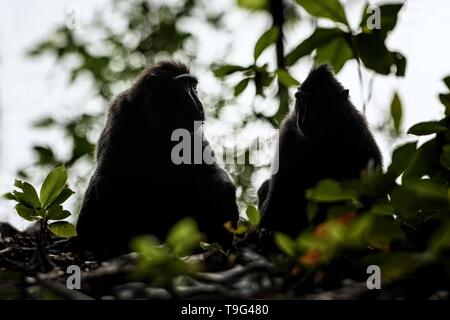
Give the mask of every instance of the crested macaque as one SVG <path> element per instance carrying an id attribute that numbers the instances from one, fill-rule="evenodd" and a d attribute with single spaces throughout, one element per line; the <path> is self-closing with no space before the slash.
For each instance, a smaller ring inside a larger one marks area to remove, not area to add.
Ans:
<path id="1" fill-rule="evenodd" d="M 232 234 L 224 228 L 223 224 L 229 221 L 235 226 L 238 219 L 238 209 L 235 199 L 236 188 L 226 172 L 214 161 L 195 163 L 174 163 L 172 156 L 173 147 L 180 143 L 171 134 L 177 129 L 186 129 L 194 142 L 194 121 L 205 121 L 204 109 L 197 95 L 197 79 L 191 75 L 185 65 L 173 62 L 162 62 L 143 72 L 129 89 L 118 96 L 110 106 L 105 126 L 97 144 L 97 164 L 88 186 L 77 224 L 78 239 L 84 248 L 104 254 L 110 254 L 127 251 L 130 239 L 141 234 L 151 234 L 163 240 L 171 227 L 178 221 L 185 217 L 193 217 L 210 242 L 218 242 L 226 247 L 231 244 Z M 202 151 L 211 148 L 206 140 L 202 139 L 200 144 Z M 210 155 L 215 160 L 212 149 Z"/>
<path id="2" fill-rule="evenodd" d="M 299 88 L 296 94 L 296 101 L 294 110 L 287 115 L 280 128 L 279 147 L 279 169 L 271 178 L 263 183 L 258 192 L 258 204 L 262 214 L 261 227 L 270 231 L 280 231 L 295 236 L 310 223 L 307 218 L 306 211 L 307 202 L 305 196 L 306 190 L 315 186 L 320 180 L 331 179 L 342 181 L 359 177 L 362 170 L 370 164 L 374 166 L 382 165 L 382 157 L 379 149 L 362 114 L 357 110 L 349 99 L 349 92 L 337 81 L 328 65 L 322 65 L 314 68 Z"/>

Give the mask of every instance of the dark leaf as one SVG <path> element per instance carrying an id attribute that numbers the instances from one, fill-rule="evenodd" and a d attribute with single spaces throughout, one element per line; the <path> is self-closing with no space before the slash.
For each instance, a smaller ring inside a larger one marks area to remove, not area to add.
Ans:
<path id="1" fill-rule="evenodd" d="M 291 52 L 286 55 L 285 61 L 287 66 L 293 65 L 301 58 L 312 53 L 314 50 L 338 37 L 345 37 L 345 33 L 339 29 L 335 28 L 331 29 L 327 28 L 317 28 L 312 35 L 302 42 L 295 48 Z"/>
<path id="2" fill-rule="evenodd" d="M 437 121 L 430 121 L 428 122 L 422 122 L 417 124 L 413 126 L 408 130 L 408 134 L 413 134 L 419 136 L 434 134 L 439 132 L 446 131 L 447 127 Z"/>
<path id="3" fill-rule="evenodd" d="M 342 36 L 334 38 L 327 43 L 317 49 L 317 53 L 316 60 L 318 64 L 328 63 L 332 66 L 335 72 L 338 73 L 348 60 L 353 59 L 353 52 L 346 39 Z"/>
<path id="4" fill-rule="evenodd" d="M 31 208 L 28 207 L 21 203 L 18 203 L 15 207 L 16 210 L 19 215 L 19 216 L 28 221 L 33 221 L 37 219 L 37 217 L 35 211 Z"/>
<path id="5" fill-rule="evenodd" d="M 446 145 L 443 147 L 443 151 L 440 157 L 440 162 L 443 167 L 450 171 L 450 145 Z"/>
<path id="6" fill-rule="evenodd" d="M 256 61 L 263 51 L 272 44 L 276 42 L 279 36 L 279 32 L 278 28 L 274 27 L 273 27 L 262 34 L 260 38 L 258 40 L 255 46 L 254 51 L 254 60 Z"/>
<path id="7" fill-rule="evenodd" d="M 308 199 L 313 200 L 319 202 L 332 202 L 350 200 L 356 200 L 356 195 L 352 192 L 344 189 L 337 181 L 327 179 L 319 182 L 316 187 L 307 190 L 306 195 Z"/>
<path id="8" fill-rule="evenodd" d="M 234 88 L 234 95 L 237 96 L 238 96 L 245 90 L 248 85 L 250 78 L 243 78 Z"/>
<path id="9" fill-rule="evenodd" d="M 283 69 L 278 69 L 277 71 L 277 75 L 279 80 L 284 86 L 289 87 L 299 86 L 300 84 L 300 82 L 293 77 L 293 76 L 289 74 L 289 72 Z"/>
<path id="10" fill-rule="evenodd" d="M 365 6 L 363 14 L 361 19 L 360 26 L 364 32 L 378 32 L 384 38 L 386 38 L 388 33 L 394 29 L 397 23 L 398 15 L 399 12 L 404 5 L 400 3 L 398 4 L 390 4 L 382 5 L 378 7 L 380 11 L 380 29 L 370 29 L 368 26 L 367 19 L 374 14 L 373 10 L 369 13 L 367 9 L 371 7 Z"/>
<path id="11" fill-rule="evenodd" d="M 48 210 L 45 218 L 48 220 L 61 220 L 65 219 L 71 215 L 69 211 L 65 210 L 64 211 L 62 206 L 53 205 L 55 206 L 51 206 L 49 210 Z"/>
<path id="12" fill-rule="evenodd" d="M 236 72 L 243 71 L 247 70 L 247 68 L 241 66 L 233 65 L 220 65 L 213 70 L 215 76 L 219 78 L 222 78 L 228 75 Z"/>
<path id="13" fill-rule="evenodd" d="M 388 171 L 394 172 L 397 176 L 401 174 L 409 165 L 413 159 L 416 151 L 417 142 L 410 142 L 412 143 L 407 143 L 395 149 L 394 153 L 393 151 L 391 166 L 390 164 Z"/>
<path id="14" fill-rule="evenodd" d="M 296 0 L 298 4 L 302 6 L 307 12 L 313 16 L 318 17 L 330 19 L 336 22 L 339 22 L 348 25 L 347 18 L 344 9 L 338 0 Z"/>

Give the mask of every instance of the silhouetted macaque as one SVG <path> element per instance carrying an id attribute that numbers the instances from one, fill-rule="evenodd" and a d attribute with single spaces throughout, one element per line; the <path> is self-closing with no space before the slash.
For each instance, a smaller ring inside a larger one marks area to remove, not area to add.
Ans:
<path id="1" fill-rule="evenodd" d="M 258 191 L 259 205 L 262 215 L 261 226 L 267 230 L 284 232 L 296 237 L 307 224 L 305 191 L 314 186 L 321 180 L 328 178 L 340 181 L 359 177 L 362 170 L 366 168 L 370 162 L 375 166 L 380 165 L 382 161 L 381 153 L 367 125 L 365 118 L 358 112 L 349 99 L 349 93 L 337 80 L 327 65 L 321 65 L 312 70 L 297 92 L 295 108 L 286 118 L 280 127 L 279 150 L 279 169 L 269 180 L 265 181 Z"/>
<path id="2" fill-rule="evenodd" d="M 171 227 L 178 221 L 185 217 L 192 217 L 197 221 L 201 231 L 206 234 L 210 242 L 218 242 L 225 246 L 231 244 L 232 236 L 222 225 L 229 220 L 236 224 L 238 217 L 238 209 L 235 200 L 235 187 L 226 172 L 215 162 L 209 164 L 202 160 L 200 164 L 188 163 L 175 164 L 171 155 L 174 147 L 180 142 L 171 135 L 175 129 L 184 129 L 192 139 L 191 151 L 194 152 L 194 138 L 198 136 L 194 131 L 194 121 L 204 121 L 205 117 L 202 104 L 197 96 L 197 79 L 191 75 L 185 65 L 172 62 L 162 62 L 143 72 L 130 89 L 118 96 L 111 104 L 105 126 L 97 145 L 97 166 L 87 189 L 77 225 L 78 237 L 84 247 L 102 253 L 114 253 L 126 250 L 132 237 L 142 234 L 152 234 L 163 240 Z M 200 140 L 201 151 L 211 148 L 206 140 Z"/>

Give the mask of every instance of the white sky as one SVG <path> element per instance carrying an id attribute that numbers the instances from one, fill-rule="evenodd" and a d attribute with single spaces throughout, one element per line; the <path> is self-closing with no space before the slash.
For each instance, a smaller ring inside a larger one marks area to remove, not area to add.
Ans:
<path id="1" fill-rule="evenodd" d="M 83 110 L 99 110 L 104 107 L 90 89 L 89 81 L 78 82 L 76 86 L 68 87 L 66 73 L 49 58 L 29 60 L 24 53 L 38 41 L 43 39 L 58 25 L 65 21 L 69 9 L 74 8 L 80 13 L 81 23 L 90 21 L 96 9 L 104 7 L 108 0 L 91 1 L 85 0 L 1 0 L 0 5 L 0 188 L 0 195 L 11 189 L 16 170 L 33 162 L 31 146 L 37 142 L 45 142 L 58 145 L 64 150 L 64 138 L 55 133 L 43 133 L 29 128 L 34 120 L 50 114 L 66 118 Z M 443 109 L 437 98 L 437 94 L 445 89 L 441 79 L 450 73 L 450 42 L 447 37 L 450 32 L 450 0 L 408 0 L 402 11 L 396 28 L 388 40 L 388 48 L 404 53 L 408 60 L 405 78 L 376 76 L 373 97 L 368 107 L 367 115 L 371 125 L 377 125 L 389 106 L 393 91 L 398 89 L 404 106 L 405 129 L 416 122 L 437 119 L 442 115 Z M 268 17 L 239 10 L 232 10 L 226 13 L 227 26 L 231 29 L 231 37 L 218 34 L 201 24 L 193 23 L 187 28 L 199 38 L 200 46 L 197 58 L 198 62 L 208 62 L 217 57 L 222 57 L 229 43 L 233 45 L 233 49 L 226 57 L 226 62 L 249 65 L 252 61 L 254 44 L 259 36 L 270 24 Z M 360 86 L 355 63 L 348 63 L 337 77 L 348 88 L 355 104 L 361 106 Z M 287 47 L 291 47 L 310 34 L 312 28 L 303 22 L 287 33 Z M 348 0 L 345 7 L 352 22 L 357 23 L 364 2 L 360 0 Z M 0 199 L 0 221 L 9 221 L 20 227 L 25 225 L 10 216 L 12 204 Z M 218 89 L 210 79 L 210 74 L 198 74 L 203 91 L 214 92 Z M 310 67 L 310 62 L 306 61 L 290 70 L 297 79 L 303 80 Z M 382 137 L 377 135 L 377 139 L 387 160 L 393 146 Z M 238 107 L 249 105 L 253 93 L 250 87 L 244 94 Z M 258 109 L 267 110 L 273 109 L 272 101 L 256 100 Z M 269 50 L 261 57 L 261 62 L 272 62 L 273 51 Z M 217 0 L 213 4 L 219 8 L 229 8 L 228 0 Z M 365 73 L 365 82 L 370 76 Z"/>

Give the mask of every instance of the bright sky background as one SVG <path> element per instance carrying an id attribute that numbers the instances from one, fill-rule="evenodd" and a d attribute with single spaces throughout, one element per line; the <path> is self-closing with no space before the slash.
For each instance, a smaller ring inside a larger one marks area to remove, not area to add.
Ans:
<path id="1" fill-rule="evenodd" d="M 30 128 L 30 124 L 37 119 L 50 114 L 61 117 L 68 117 L 83 110 L 100 110 L 105 107 L 90 89 L 90 84 L 87 79 L 69 88 L 66 74 L 60 66 L 56 66 L 52 57 L 30 60 L 24 53 L 37 42 L 45 38 L 56 26 L 65 22 L 68 11 L 74 8 L 80 15 L 81 27 L 95 15 L 95 10 L 104 7 L 108 0 L 1 0 L 0 5 L 0 195 L 12 188 L 16 170 L 33 162 L 31 146 L 38 141 L 59 145 L 62 153 L 65 147 L 63 137 L 54 132 L 45 134 Z M 375 78 L 373 97 L 368 107 L 367 115 L 370 124 L 375 127 L 381 120 L 389 106 L 394 91 L 398 90 L 405 109 L 404 129 L 417 122 L 439 118 L 444 111 L 437 98 L 437 94 L 445 89 L 441 79 L 450 73 L 450 42 L 447 37 L 450 32 L 450 0 L 409 0 L 401 12 L 397 26 L 388 39 L 388 47 L 406 54 L 408 62 L 405 78 L 385 77 L 379 76 Z M 199 38 L 200 47 L 196 60 L 205 62 L 224 55 L 227 46 L 231 43 L 234 49 L 226 56 L 226 62 L 244 64 L 252 62 L 254 44 L 259 36 L 269 25 L 268 17 L 239 10 L 230 10 L 228 0 L 217 0 L 209 3 L 225 10 L 226 23 L 231 31 L 231 37 L 216 33 L 203 25 L 194 23 L 186 27 Z M 337 77 L 349 89 L 352 99 L 357 106 L 361 107 L 360 85 L 358 80 L 356 63 L 348 63 Z M 301 22 L 287 33 L 287 47 L 291 47 L 310 34 L 313 29 Z M 363 0 L 347 0 L 345 7 L 352 23 L 357 24 L 364 4 Z M 20 227 L 26 226 L 11 216 L 13 204 L 0 199 L 0 221 L 9 221 Z M 196 74 L 200 79 L 201 91 L 214 92 L 218 89 L 210 79 L 210 74 Z M 301 81 L 311 66 L 310 61 L 305 61 L 291 70 L 292 74 Z M 393 145 L 381 136 L 375 135 L 387 162 Z M 273 108 L 272 101 L 256 100 L 257 107 L 266 110 Z M 248 105 L 253 94 L 252 89 L 247 89 L 239 105 Z M 269 50 L 261 57 L 261 62 L 272 60 L 273 51 Z M 365 73 L 364 77 L 366 84 L 371 74 Z"/>

